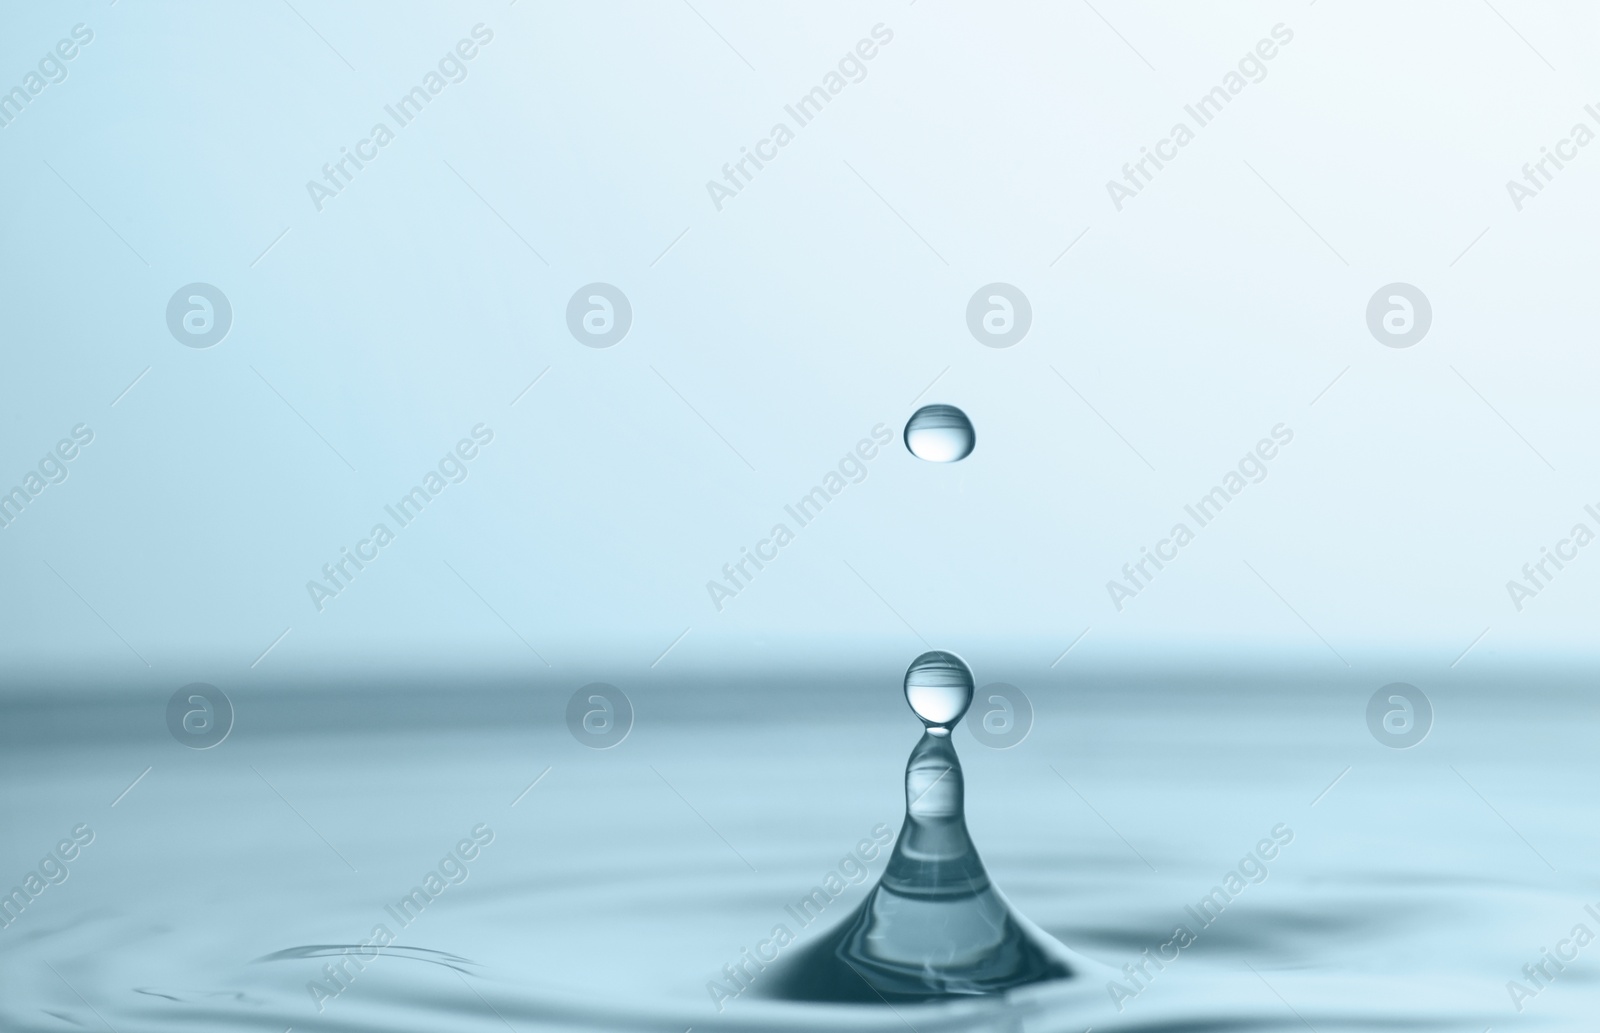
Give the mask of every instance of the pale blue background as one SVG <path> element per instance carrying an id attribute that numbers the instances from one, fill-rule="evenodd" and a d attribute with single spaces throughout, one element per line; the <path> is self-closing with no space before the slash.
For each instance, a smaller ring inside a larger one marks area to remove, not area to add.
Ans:
<path id="1" fill-rule="evenodd" d="M 1575 4 L 1452 5 L 1302 4 L 1088 5 L 810 4 L 785 10 L 710 1 L 553 5 L 297 5 L 62 4 L 8 10 L 0 37 L 0 87 L 10 87 L 78 21 L 96 38 L 0 137 L 0 301 L 5 313 L 0 483 L 12 485 L 75 423 L 90 423 L 96 442 L 0 536 L 0 655 L 8 687 L 84 679 L 149 686 L 354 672 L 490 672 L 544 678 L 771 668 L 909 659 L 927 643 L 967 654 L 982 678 L 1000 662 L 1043 671 L 1087 628 L 1060 668 L 1241 661 L 1418 680 L 1460 667 L 1588 657 L 1600 550 L 1588 550 L 1519 614 L 1504 584 L 1600 500 L 1593 464 L 1595 188 L 1600 149 L 1589 148 L 1519 214 L 1503 186 L 1598 99 L 1595 13 Z M 898 431 L 919 392 L 948 367 L 923 400 L 962 405 L 978 426 L 978 451 L 957 467 L 931 467 L 892 449 L 720 614 L 704 587 L 880 420 Z M 479 421 L 496 441 L 325 613 L 314 611 L 303 587 Z M 1125 612 L 1113 610 L 1104 585 L 1279 421 L 1296 440 Z M 1119 214 L 1103 186 L 1281 21 L 1296 37 L 1242 95 Z M 495 39 L 346 191 L 316 213 L 304 187 L 480 21 Z M 895 41 L 719 214 L 704 186 L 881 21 Z M 1366 299 L 1389 281 L 1417 283 L 1434 303 L 1433 330 L 1409 351 L 1380 347 L 1365 330 Z M 567 297 L 589 281 L 617 283 L 633 302 L 635 326 L 614 349 L 582 348 L 564 326 Z M 218 284 L 235 306 L 231 334 L 211 350 L 183 348 L 166 332 L 166 299 L 191 280 Z M 1033 303 L 1033 330 L 1009 350 L 981 348 L 964 327 L 967 297 L 996 279 L 1021 286 Z"/>

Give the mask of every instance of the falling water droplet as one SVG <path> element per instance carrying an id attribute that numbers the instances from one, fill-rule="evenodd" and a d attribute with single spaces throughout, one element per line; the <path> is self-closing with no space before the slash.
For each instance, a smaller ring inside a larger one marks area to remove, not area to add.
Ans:
<path id="1" fill-rule="evenodd" d="M 926 461 L 944 463 L 960 461 L 972 453 L 975 443 L 975 432 L 971 422 L 963 411 L 951 405 L 935 404 L 923 407 L 915 412 L 907 422 L 904 433 L 905 445 L 913 455 Z"/>
<path id="2" fill-rule="evenodd" d="M 935 650 L 921 654 L 908 667 L 904 681 L 904 690 L 909 705 L 932 734 L 945 736 L 967 711 L 974 694 L 974 681 L 970 669 L 958 656 L 948 652 Z"/>

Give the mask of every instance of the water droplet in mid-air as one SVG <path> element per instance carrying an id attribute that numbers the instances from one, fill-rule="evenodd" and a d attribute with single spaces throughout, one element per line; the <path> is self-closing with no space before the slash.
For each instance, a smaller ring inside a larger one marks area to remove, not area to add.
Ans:
<path id="1" fill-rule="evenodd" d="M 915 412 L 907 422 L 904 433 L 905 445 L 913 455 L 926 461 L 944 463 L 959 461 L 971 454 L 975 445 L 975 432 L 971 422 L 963 411 L 951 405 L 935 404 L 923 407 Z"/>
<path id="2" fill-rule="evenodd" d="M 974 681 L 970 669 L 957 655 L 936 650 L 923 653 L 912 662 L 905 675 L 904 690 L 908 703 L 930 732 L 937 734 L 947 734 L 966 712 L 974 696 Z"/>

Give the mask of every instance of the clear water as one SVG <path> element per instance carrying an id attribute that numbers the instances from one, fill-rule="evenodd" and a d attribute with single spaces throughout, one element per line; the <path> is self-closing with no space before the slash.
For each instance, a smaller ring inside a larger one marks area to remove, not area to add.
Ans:
<path id="1" fill-rule="evenodd" d="M 947 729 L 931 726 L 913 749 L 906 768 L 906 816 L 882 877 L 853 915 L 780 967 L 774 990 L 782 999 L 871 1003 L 942 1001 L 965 996 L 993 995 L 1045 981 L 1104 980 L 1109 973 L 1086 959 L 1076 957 L 1015 912 L 991 881 L 964 822 L 964 773 Z"/>
<path id="2" fill-rule="evenodd" d="M 947 734 L 966 712 L 972 702 L 974 691 L 973 675 L 965 662 L 955 655 L 944 651 L 928 651 L 918 656 L 908 667 L 903 680 L 904 695 L 912 710 L 928 729 L 938 734 Z"/>
<path id="3" fill-rule="evenodd" d="M 930 462 L 945 463 L 959 461 L 970 455 L 975 447 L 975 431 L 970 420 L 962 410 L 950 405 L 935 404 L 921 407 L 909 418 L 904 431 L 904 440 L 907 448 L 913 455 Z"/>
<path id="4" fill-rule="evenodd" d="M 1552 674 L 1412 681 L 1432 698 L 1433 732 L 1409 750 L 1384 746 L 1366 724 L 1367 699 L 1396 672 L 1324 679 L 1306 671 L 1173 677 L 1053 673 L 1043 682 L 991 660 L 984 670 L 1029 692 L 1035 726 L 1013 749 L 986 749 L 958 726 L 968 824 L 987 873 L 1016 913 L 1097 966 L 1146 970 L 1117 997 L 1100 978 L 1041 983 L 998 996 L 944 1003 L 842 1004 L 777 999 L 782 968 L 853 915 L 884 871 L 906 807 L 906 757 L 922 737 L 892 689 L 901 669 L 632 682 L 602 670 L 544 682 L 229 686 L 237 722 L 227 740 L 203 752 L 178 745 L 164 722 L 169 688 L 11 694 L 0 712 L 0 774 L 5 784 L 0 890 L 38 872 L 45 887 L 0 934 L 0 1030 L 230 1031 L 837 1030 L 1253 1030 L 1380 1031 L 1587 1030 L 1600 1010 L 1600 943 L 1587 947 L 1516 1009 L 1506 986 L 1584 925 L 1600 931 L 1593 796 L 1600 719 L 1581 680 Z M 632 734 L 608 751 L 580 745 L 562 717 L 573 689 L 599 678 L 627 689 L 636 712 Z M 707 987 L 761 945 L 777 958 L 737 994 L 717 1001 Z M 789 909 L 819 887 L 828 900 L 805 924 Z M 318 1003 L 312 985 L 339 989 Z M 369 947 L 381 927 L 394 942 Z"/>

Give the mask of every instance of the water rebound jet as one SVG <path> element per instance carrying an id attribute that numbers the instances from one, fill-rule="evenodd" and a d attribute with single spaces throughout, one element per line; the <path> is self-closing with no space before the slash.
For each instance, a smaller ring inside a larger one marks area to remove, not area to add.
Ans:
<path id="1" fill-rule="evenodd" d="M 1099 967 L 1075 955 L 1014 911 L 989 878 L 965 825 L 963 773 L 950 736 L 973 700 L 973 677 L 967 665 L 952 653 L 932 650 L 916 658 L 905 673 L 905 698 L 926 729 L 910 755 L 906 770 L 906 811 L 903 827 L 879 881 L 853 915 L 789 961 L 774 985 L 775 996 L 793 1000 L 888 1003 L 935 1000 L 996 994 L 1029 984 L 1074 977 Z"/>

